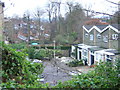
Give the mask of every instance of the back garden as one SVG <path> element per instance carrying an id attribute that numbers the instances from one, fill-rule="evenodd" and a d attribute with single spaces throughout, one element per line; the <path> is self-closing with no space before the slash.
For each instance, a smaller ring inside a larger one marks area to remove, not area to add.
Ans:
<path id="1" fill-rule="evenodd" d="M 39 79 L 38 75 L 39 75 L 43 72 L 44 68 L 42 63 L 31 63 L 31 61 L 27 60 L 26 61 L 26 57 L 30 58 L 31 60 L 33 59 L 46 60 L 50 60 L 54 57 L 53 56 L 54 51 L 56 54 L 57 55 L 61 57 L 63 54 L 63 50 L 60 49 L 64 49 L 64 50 L 69 48 L 68 46 L 66 47 L 57 47 L 55 51 L 52 47 L 44 47 L 39 49 L 39 47 L 34 47 L 26 48 L 25 44 L 17 44 L 5 45 L 4 43 L 0 43 L 1 45 L 0 49 L 2 53 L 0 53 L 2 57 L 1 56 L 2 61 L 0 61 L 1 66 L 0 69 L 0 76 L 2 80 L 0 84 L 0 87 L 3 88 L 49 88 L 47 89 L 52 88 L 112 88 L 119 89 L 120 87 L 120 59 L 116 60 L 116 61 L 115 65 L 109 62 L 100 62 L 102 63 L 98 66 L 96 66 L 94 71 L 91 71 L 86 74 L 84 74 L 78 75 L 73 77 L 72 80 L 65 81 L 64 83 L 60 82 L 55 86 L 50 86 L 49 83 L 44 84 L 39 82 L 37 79 Z M 71 62 L 72 64 L 69 65 L 73 66 L 78 63 L 78 62 Z"/>

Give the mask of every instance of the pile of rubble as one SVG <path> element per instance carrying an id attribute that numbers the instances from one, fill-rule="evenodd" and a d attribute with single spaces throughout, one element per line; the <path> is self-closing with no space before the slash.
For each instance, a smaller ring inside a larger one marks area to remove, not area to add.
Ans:
<path id="1" fill-rule="evenodd" d="M 73 59 L 70 57 L 60 57 L 62 58 L 57 57 L 55 58 L 61 61 L 59 62 L 68 63 L 74 60 L 75 59 Z"/>

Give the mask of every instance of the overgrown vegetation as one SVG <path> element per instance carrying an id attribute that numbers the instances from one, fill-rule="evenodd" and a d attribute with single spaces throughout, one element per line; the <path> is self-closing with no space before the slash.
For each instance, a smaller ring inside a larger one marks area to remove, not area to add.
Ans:
<path id="1" fill-rule="evenodd" d="M 54 51 L 55 51 L 55 54 L 61 56 L 63 51 L 65 50 L 69 50 L 70 48 L 70 46 L 61 46 L 63 45 L 59 46 L 56 46 L 55 50 L 52 49 L 54 49 L 54 46 L 39 46 L 41 47 L 37 46 L 29 46 L 29 48 L 27 47 L 25 43 L 20 43 L 18 44 L 10 44 L 9 46 L 17 50 L 18 51 L 22 51 L 28 54 L 28 57 L 31 59 L 38 59 L 42 60 L 46 58 L 46 59 L 50 59 L 53 58 Z"/>
<path id="2" fill-rule="evenodd" d="M 62 51 L 61 53 L 61 50 L 57 50 L 47 49 L 37 49 L 30 47 L 32 48 L 27 49 L 26 51 L 28 55 L 29 58 L 32 59 L 37 59 L 41 60 L 48 59 L 52 59 L 53 58 L 53 54 L 55 50 L 56 55 L 61 55 Z"/>
<path id="3" fill-rule="evenodd" d="M 14 49 L 19 50 L 27 48 L 26 47 L 26 43 L 21 43 L 17 44 L 10 44 L 8 45 Z"/>
<path id="4" fill-rule="evenodd" d="M 66 65 L 69 65 L 71 67 L 75 67 L 83 65 L 83 64 L 82 60 L 78 61 L 80 60 L 75 60 L 70 62 Z"/>
<path id="5" fill-rule="evenodd" d="M 0 87 L 5 88 L 49 88 L 47 87 L 56 88 L 112 88 L 116 89 L 120 88 L 120 76 L 119 78 L 120 70 L 120 59 L 116 60 L 116 64 L 115 62 L 114 65 L 110 62 L 102 62 L 97 66 L 96 66 L 95 70 L 90 72 L 86 74 L 83 74 L 76 76 L 71 80 L 67 81 L 63 83 L 59 82 L 58 85 L 54 86 L 50 86 L 47 84 L 42 84 L 36 79 L 39 79 L 38 75 L 40 75 L 42 73 L 43 69 L 43 65 L 40 63 L 31 63 L 31 62 L 26 60 L 25 57 L 26 59 L 27 54 L 17 50 L 13 49 L 7 45 L 4 45 L 3 43 L 3 45 L 0 49 L 2 52 L 2 62 L 0 62 L 1 66 L 2 66 L 0 69 L 0 75 L 2 78 L 2 82 L 0 85 Z M 77 64 L 77 60 L 75 63 Z"/>
<path id="6" fill-rule="evenodd" d="M 1 63 L 0 63 L 2 67 L 1 68 L 0 70 L 2 79 L 2 84 L 1 82 L 0 87 L 5 88 L 40 88 L 45 86 L 41 84 L 40 83 L 38 80 L 37 82 L 38 76 L 39 75 L 42 73 L 43 69 L 43 64 L 41 63 L 32 63 L 29 61 L 28 61 L 25 59 L 27 55 L 25 53 L 18 51 L 16 51 L 16 50 L 9 47 L 8 45 L 2 44 L 2 48 L 1 46 L 0 49 L 2 52 L 2 59 Z"/>
<path id="7" fill-rule="evenodd" d="M 120 80 L 120 77 L 118 76 L 120 73 L 120 69 L 117 68 L 120 68 L 120 59 L 119 59 L 114 67 L 113 64 L 110 62 L 99 63 L 101 64 L 97 66 L 94 71 L 89 72 L 89 73 L 76 76 L 73 80 L 70 80 L 66 82 L 62 83 L 61 82 L 56 86 L 53 87 L 56 88 L 104 88 L 119 89 L 120 87 L 120 82 L 119 84 Z"/>

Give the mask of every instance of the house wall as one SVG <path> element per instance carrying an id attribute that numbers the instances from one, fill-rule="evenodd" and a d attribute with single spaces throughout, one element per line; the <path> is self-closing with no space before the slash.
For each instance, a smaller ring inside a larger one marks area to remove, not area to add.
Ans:
<path id="1" fill-rule="evenodd" d="M 95 44 L 96 46 L 100 46 L 101 47 L 103 40 L 102 42 L 102 37 L 101 33 L 96 30 L 96 34 L 95 37 L 96 39 Z"/>
<path id="2" fill-rule="evenodd" d="M 118 49 L 119 48 L 118 45 L 119 45 L 118 42 L 119 44 L 118 39 L 113 39 L 113 37 L 112 39 L 113 35 L 117 35 L 117 36 L 114 36 L 118 38 L 118 34 L 119 33 L 110 28 L 105 28 L 107 29 L 102 32 L 103 33 L 98 32 L 94 27 L 93 30 L 92 30 L 88 33 L 84 28 L 83 30 L 84 34 L 83 32 L 84 41 L 83 39 L 84 42 L 83 43 L 87 45 L 96 46 L 102 47 L 103 48 L 107 48 Z M 91 34 L 92 36 L 93 34 L 93 40 L 92 38 Z"/>
<path id="3" fill-rule="evenodd" d="M 0 2 L 0 41 L 2 41 L 3 37 L 2 39 L 3 32 L 2 34 L 3 28 L 3 18 L 4 20 L 3 8 L 4 4 L 3 6 L 4 3 Z"/>
<path id="4" fill-rule="evenodd" d="M 118 50 L 119 46 L 118 48 L 118 33 L 111 29 L 110 28 L 110 32 L 109 43 L 109 48 L 116 49 Z M 113 36 L 114 36 L 114 37 L 113 38 Z"/>
<path id="5" fill-rule="evenodd" d="M 94 29 L 90 32 L 89 33 L 89 44 L 87 45 L 92 45 L 90 46 L 94 45 L 94 41 L 95 43 L 94 38 L 95 40 L 94 35 L 95 29 Z M 93 35 L 93 36 L 92 37 L 92 35 Z"/>
<path id="6" fill-rule="evenodd" d="M 105 30 L 105 31 L 101 33 L 102 39 L 101 43 L 101 47 L 105 48 L 109 48 L 109 39 L 108 41 L 109 37 L 109 30 Z M 103 40 L 105 39 L 105 36 L 107 40 Z"/>
<path id="7" fill-rule="evenodd" d="M 83 35 L 84 39 L 84 44 L 89 44 L 90 40 L 90 36 L 88 32 L 84 30 L 84 37 Z"/>
<path id="8" fill-rule="evenodd" d="M 94 29 L 94 26 L 90 32 L 83 28 L 84 31 L 82 32 L 84 32 L 83 35 L 84 44 L 87 45 L 94 46 L 98 46 L 102 48 L 110 49 L 114 49 L 118 50 L 119 46 L 118 47 L 119 43 L 118 45 L 119 41 L 118 40 L 119 35 L 117 34 L 119 34 L 117 30 L 115 30 L 117 29 L 113 30 L 115 28 L 112 28 L 108 26 L 106 26 L 108 27 L 103 30 L 105 31 L 101 31 L 104 29 L 100 30 L 101 29 L 96 30 L 97 28 L 96 29 L 97 25 Z M 90 60 L 93 60 L 93 54 L 94 56 L 94 64 L 100 63 L 100 61 L 106 61 L 108 57 L 107 58 L 107 54 L 103 53 L 101 53 L 101 50 L 97 55 L 94 51 L 94 53 L 88 50 L 88 51 L 84 48 L 82 48 L 82 59 L 86 59 L 87 60 L 87 64 L 90 66 L 92 61 Z M 91 40 L 91 36 L 89 35 L 93 35 L 93 37 Z M 85 54 L 86 51 L 86 56 Z M 92 58 L 91 56 L 92 54 Z M 113 57 L 115 57 L 114 55 Z"/>
<path id="9" fill-rule="evenodd" d="M 71 47 L 71 57 L 75 59 L 77 59 L 74 57 L 76 56 L 72 54 L 76 52 L 75 51 L 76 48 L 73 44 Z"/>

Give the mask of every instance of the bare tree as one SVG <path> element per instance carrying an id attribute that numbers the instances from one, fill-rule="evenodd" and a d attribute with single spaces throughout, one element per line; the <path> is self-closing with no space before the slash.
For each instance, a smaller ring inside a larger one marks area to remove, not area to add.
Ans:
<path id="1" fill-rule="evenodd" d="M 42 35 L 43 35 L 41 28 L 42 24 L 41 23 L 41 18 L 44 14 L 45 12 L 39 8 L 38 7 L 35 13 L 34 11 L 34 16 L 36 17 L 37 21 L 37 29 L 38 33 L 39 43 L 42 43 L 43 41 L 42 37 L 43 39 Z M 40 44 L 39 47 L 40 49 Z"/>
<path id="2" fill-rule="evenodd" d="M 29 11 L 26 11 L 24 15 L 23 14 L 23 19 L 26 24 L 27 22 L 27 30 L 28 36 L 27 39 L 28 37 L 27 42 L 27 46 L 29 49 L 30 36 L 30 15 Z"/>
<path id="3" fill-rule="evenodd" d="M 57 28 L 57 9 L 58 11 L 56 4 L 54 2 L 50 2 L 47 7 L 47 9 L 46 9 L 48 14 L 50 26 L 51 31 L 50 36 L 50 41 L 53 41 L 54 37 L 55 39 L 55 35 Z"/>

